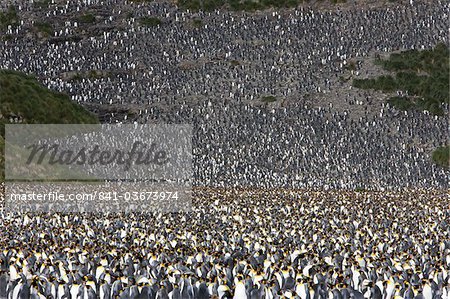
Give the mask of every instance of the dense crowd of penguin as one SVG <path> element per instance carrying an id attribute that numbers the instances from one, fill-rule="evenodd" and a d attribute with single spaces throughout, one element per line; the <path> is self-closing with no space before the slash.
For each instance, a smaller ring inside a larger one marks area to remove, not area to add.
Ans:
<path id="1" fill-rule="evenodd" d="M 343 299 L 350 298 L 400 299 L 450 299 L 450 199 L 448 193 L 448 170 L 434 165 L 430 158 L 431 150 L 448 142 L 448 119 L 416 111 L 400 112 L 364 92 L 351 89 L 339 100 L 355 110 L 341 111 L 331 104 L 319 107 L 306 101 L 308 94 L 330 94 L 350 61 L 398 50 L 431 48 L 440 42 L 448 43 L 449 4 L 445 1 L 413 1 L 384 7 L 319 10 L 303 7 L 290 10 L 261 12 L 254 14 L 221 11 L 207 12 L 186 12 L 165 1 L 131 3 L 121 0 L 50 1 L 48 9 L 37 9 L 32 1 L 14 1 L 20 15 L 38 17 L 56 22 L 54 36 L 38 40 L 31 33 L 33 18 L 22 18 L 17 28 L 7 28 L 10 39 L 0 39 L 0 67 L 33 73 L 49 88 L 67 93 L 76 101 L 96 111 L 109 111 L 101 115 L 103 123 L 189 123 L 194 125 L 193 145 L 194 191 L 191 210 L 174 213 L 22 213 L 5 210 L 3 194 L 0 203 L 0 298 L 106 299 L 127 298 L 189 299 L 218 298 L 254 299 L 259 298 Z M 97 15 L 93 30 L 70 17 L 92 11 Z M 160 17 L 162 24 L 151 28 L 140 25 L 139 18 L 144 16 Z M 351 75 L 362 78 L 369 74 L 357 66 Z M 278 99 L 274 104 L 261 103 L 262 97 L 270 95 Z M 122 114 L 113 111 L 117 108 L 135 111 Z M 193 20 L 201 20 L 200 26 L 193 26 Z M 83 78 L 70 79 L 76 72 Z M 87 76 L 94 69 L 99 75 Z"/>
<path id="2" fill-rule="evenodd" d="M 247 188 L 235 189 L 196 188 L 191 212 L 160 214 L 135 213 L 129 214 L 9 214 L 2 212 L 0 226 L 1 263 L 0 274 L 0 296 L 7 298 L 264 298 L 375 298 L 450 298 L 450 214 L 448 194 L 444 191 L 421 190 L 396 192 L 300 191 L 281 189 L 264 190 Z"/>
<path id="3" fill-rule="evenodd" d="M 411 4 L 390 5 L 372 9 L 364 6 L 343 10 L 337 8 L 323 11 L 302 7 L 292 10 L 250 14 L 242 14 L 220 10 L 212 12 L 186 12 L 165 1 L 135 4 L 122 0 L 91 0 L 65 1 L 53 0 L 47 9 L 37 9 L 33 1 L 14 0 L 23 15 L 20 26 L 8 29 L 13 39 L 0 41 L 0 67 L 36 74 L 48 87 L 70 93 L 75 101 L 127 105 L 131 103 L 168 106 L 183 100 L 189 101 L 206 100 L 226 100 L 240 102 L 259 102 L 262 96 L 273 95 L 280 99 L 304 97 L 306 93 L 330 91 L 330 83 L 339 78 L 343 68 L 353 59 L 399 50 L 431 48 L 440 42 L 447 43 L 449 10 L 447 1 L 415 1 Z M 36 19 L 53 25 L 54 36 L 39 40 L 33 35 Z M 67 81 L 66 75 L 71 72 L 88 73 L 93 70 L 104 72 L 101 76 Z M 145 16 L 159 18 L 163 23 L 156 27 L 141 26 L 140 19 Z M 89 12 L 98 18 L 94 24 L 83 24 L 76 18 Z M 191 26 L 194 20 L 200 20 L 201 27 Z"/>

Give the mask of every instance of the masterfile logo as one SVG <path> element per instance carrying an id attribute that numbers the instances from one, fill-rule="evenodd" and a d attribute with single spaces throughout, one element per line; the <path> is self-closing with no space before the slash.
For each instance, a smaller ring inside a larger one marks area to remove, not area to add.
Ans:
<path id="1" fill-rule="evenodd" d="M 6 208 L 10 210 L 78 212 L 119 212 L 136 210 L 141 211 L 176 211 L 189 209 L 192 180 L 192 125 L 25 125 L 5 125 L 5 174 Z"/>
<path id="2" fill-rule="evenodd" d="M 5 130 L 6 141 L 5 154 L 5 174 L 6 180 L 86 180 L 99 179 L 144 181 L 149 180 L 184 180 L 192 178 L 192 126 L 188 125 L 6 125 Z"/>
<path id="3" fill-rule="evenodd" d="M 87 147 L 82 147 L 76 152 L 70 149 L 61 150 L 58 143 L 49 144 L 47 143 L 42 144 L 36 143 L 26 147 L 31 150 L 30 154 L 26 162 L 27 166 L 33 163 L 42 164 L 48 154 L 48 163 L 52 165 L 54 164 L 67 165 L 105 165 L 114 164 L 123 165 L 123 170 L 128 171 L 133 164 L 138 165 L 146 165 L 155 164 L 162 165 L 168 162 L 167 152 L 163 150 L 155 151 L 156 146 L 155 142 L 148 146 L 146 143 L 135 140 L 129 152 L 125 152 L 119 149 L 101 149 L 98 144 L 94 145 L 91 149 Z"/>

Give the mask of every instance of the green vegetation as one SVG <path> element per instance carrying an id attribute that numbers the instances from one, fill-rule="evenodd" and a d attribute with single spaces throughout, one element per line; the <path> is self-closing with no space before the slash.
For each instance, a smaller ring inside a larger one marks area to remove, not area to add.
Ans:
<path id="1" fill-rule="evenodd" d="M 390 97 L 386 102 L 400 110 L 426 110 L 435 115 L 443 115 L 444 111 L 441 105 L 450 103 L 449 84 L 450 79 L 449 48 L 444 44 L 439 44 L 433 49 L 421 51 L 411 50 L 393 54 L 386 60 L 377 59 L 375 63 L 382 66 L 386 70 L 396 74 L 381 76 L 377 78 L 357 80 L 353 80 L 353 86 L 364 89 L 374 89 L 389 93 L 400 90 L 408 93 L 409 97 Z M 433 152 L 432 157 L 433 161 L 437 164 L 445 167 L 449 167 L 449 155 L 450 147 L 446 146 L 438 148 Z"/>
<path id="2" fill-rule="evenodd" d="M 161 20 L 155 17 L 143 17 L 139 19 L 140 24 L 146 26 L 150 27 L 154 27 L 160 25 L 162 23 Z"/>
<path id="3" fill-rule="evenodd" d="M 71 101 L 69 97 L 65 94 L 49 90 L 41 84 L 33 77 L 19 72 L 7 70 L 0 70 L 0 99 L 1 103 L 0 110 L 0 182 L 4 177 L 4 125 L 10 123 L 10 119 L 18 119 L 21 123 L 36 124 L 87 124 L 98 123 L 97 118 L 81 106 Z"/>
<path id="4" fill-rule="evenodd" d="M 345 67 L 345 69 L 349 70 L 350 71 L 355 71 L 356 69 L 356 63 L 354 61 L 350 61 Z"/>
<path id="5" fill-rule="evenodd" d="M 52 26 L 51 25 L 51 24 L 44 22 L 36 22 L 34 25 L 35 28 L 40 32 L 46 36 L 52 36 L 54 31 Z"/>
<path id="6" fill-rule="evenodd" d="M 438 148 L 433 151 L 432 156 L 433 161 L 440 166 L 448 168 L 450 165 L 450 156 L 449 158 L 450 152 L 450 146 L 444 146 Z"/>
<path id="7" fill-rule="evenodd" d="M 94 23 L 96 19 L 94 15 L 89 13 L 90 14 L 85 14 L 78 17 L 77 20 L 81 23 Z"/>
<path id="8" fill-rule="evenodd" d="M 386 70 L 396 74 L 369 79 L 356 79 L 352 82 L 354 87 L 365 89 L 374 89 L 389 93 L 400 90 L 408 93 L 412 97 L 401 99 L 398 97 L 393 97 L 388 100 L 388 103 L 401 110 L 415 109 L 420 110 L 427 110 L 431 113 L 437 115 L 443 115 L 442 103 L 450 103 L 449 86 L 450 74 L 449 57 L 449 48 L 444 44 L 439 44 L 434 49 L 421 51 L 415 50 L 411 50 L 393 54 L 386 60 L 382 60 L 378 59 L 375 63 L 380 65 Z"/>
<path id="9" fill-rule="evenodd" d="M 395 107 L 400 110 L 407 111 L 405 110 L 409 110 L 415 107 L 415 103 L 412 102 L 409 98 L 405 97 L 392 97 L 387 100 L 387 101 L 391 106 Z"/>
<path id="10" fill-rule="evenodd" d="M 231 60 L 230 65 L 231 63 L 231 66 L 235 67 L 240 65 L 240 62 L 237 60 Z"/>
<path id="11" fill-rule="evenodd" d="M 50 7 L 51 1 L 52 0 L 39 0 L 41 1 L 37 1 L 33 3 L 34 7 L 38 9 L 46 9 Z"/>
<path id="12" fill-rule="evenodd" d="M 193 27 L 198 28 L 202 27 L 203 25 L 203 24 L 202 20 L 198 19 L 194 19 L 192 22 Z"/>
<path id="13" fill-rule="evenodd" d="M 2 90 L 0 112 L 3 117 L 1 121 L 2 126 L 9 115 L 15 115 L 21 118 L 23 123 L 37 123 L 41 124 L 48 123 L 52 124 L 65 123 L 69 124 L 76 123 L 97 123 L 96 118 L 82 107 L 71 101 L 67 95 L 50 90 L 39 83 L 34 77 L 23 74 L 19 72 L 7 70 L 0 70 L 0 89 Z"/>
<path id="14" fill-rule="evenodd" d="M 76 72 L 66 78 L 70 81 L 80 81 L 84 79 L 92 79 L 90 80 L 99 79 L 110 77 L 114 74 L 108 71 L 102 71 L 93 69 L 88 71 L 82 72 Z"/>
<path id="15" fill-rule="evenodd" d="M 353 82 L 353 86 L 358 88 L 365 89 L 370 89 L 381 90 L 387 92 L 392 92 L 396 90 L 397 90 L 397 85 L 394 78 L 390 75 L 384 76 L 386 75 L 384 75 L 374 79 L 355 79 Z"/>
<path id="16" fill-rule="evenodd" d="M 9 41 L 13 39 L 13 36 L 10 34 L 5 34 L 4 36 L 3 34 L 2 40 L 5 41 Z"/>
<path id="17" fill-rule="evenodd" d="M 263 96 L 261 99 L 262 102 L 268 103 L 275 102 L 277 100 L 275 96 Z"/>
<path id="18" fill-rule="evenodd" d="M 5 30 L 3 29 L 7 29 L 8 26 L 16 26 L 19 22 L 19 20 L 16 9 L 13 5 L 9 6 L 7 10 L 5 11 L 0 12 L 0 29 Z"/>

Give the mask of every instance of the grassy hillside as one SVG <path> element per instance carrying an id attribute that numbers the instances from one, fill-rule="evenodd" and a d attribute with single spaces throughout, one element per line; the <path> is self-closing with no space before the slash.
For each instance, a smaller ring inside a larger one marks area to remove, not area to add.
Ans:
<path id="1" fill-rule="evenodd" d="M 450 165 L 450 146 L 442 146 L 444 147 L 440 147 L 433 151 L 432 156 L 433 161 L 440 166 L 448 168 Z"/>
<path id="2" fill-rule="evenodd" d="M 14 27 L 15 26 L 19 23 L 19 20 L 16 8 L 13 5 L 9 6 L 7 10 L 3 11 L 0 11 L 0 30 L 3 31 L 7 29 L 9 25 L 10 26 Z"/>
<path id="3" fill-rule="evenodd" d="M 381 65 L 386 70 L 393 73 L 391 75 L 381 76 L 377 78 L 365 79 L 354 79 L 353 86 L 364 89 L 373 89 L 392 94 L 398 91 L 408 92 L 409 97 L 403 97 L 393 96 L 387 102 L 398 109 L 403 110 L 417 109 L 418 110 L 427 110 L 431 113 L 437 115 L 444 115 L 442 104 L 450 103 L 449 86 L 450 77 L 449 52 L 449 48 L 443 44 L 439 44 L 433 49 L 420 51 L 416 50 L 412 50 L 391 54 L 388 60 L 378 60 L 374 63 Z"/>
<path id="4" fill-rule="evenodd" d="M 391 54 L 389 59 L 383 60 L 379 59 L 374 62 L 393 74 L 367 79 L 355 79 L 352 85 L 358 88 L 379 90 L 389 94 L 399 91 L 407 92 L 409 96 L 392 96 L 386 101 L 392 106 L 400 110 L 426 110 L 435 115 L 446 115 L 442 104 L 450 104 L 450 63 L 449 58 L 450 52 L 448 46 L 444 44 L 439 44 L 433 49 L 420 51 L 416 50 L 412 50 Z M 432 158 L 435 163 L 443 167 L 449 167 L 449 154 L 450 148 L 448 146 L 438 148 L 433 152 Z"/>
<path id="5" fill-rule="evenodd" d="M 19 72 L 7 70 L 0 70 L 0 153 L 0 180 L 4 179 L 4 133 L 4 125 L 17 122 L 31 124 L 85 124 L 98 123 L 97 117 L 86 110 L 86 109 L 70 100 L 68 95 L 50 90 L 41 84 L 33 77 Z"/>

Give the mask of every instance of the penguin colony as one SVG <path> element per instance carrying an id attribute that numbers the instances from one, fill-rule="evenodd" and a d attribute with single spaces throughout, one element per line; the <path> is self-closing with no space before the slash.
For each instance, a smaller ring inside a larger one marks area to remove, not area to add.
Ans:
<path id="1" fill-rule="evenodd" d="M 196 188 L 192 211 L 180 213 L 158 214 L 135 213 L 131 214 L 6 214 L 2 212 L 0 227 L 1 252 L 0 293 L 1 298 L 270 298 L 450 298 L 450 209 L 448 193 L 426 190 L 406 190 L 399 192 L 296 191 L 281 189 L 224 189 Z"/>
<path id="2" fill-rule="evenodd" d="M 230 12 L 223 10 L 211 12 L 186 12 L 169 3 L 160 1 L 131 3 L 122 0 L 54 1 L 43 8 L 29 1 L 15 1 L 21 24 L 5 30 L 11 38 L 0 40 L 0 67 L 34 74 L 50 88 L 70 94 L 72 99 L 101 114 L 101 121 L 107 123 L 190 123 L 194 125 L 194 162 L 195 184 L 201 186 L 246 186 L 270 188 L 277 187 L 344 189 L 423 188 L 447 188 L 448 173 L 432 163 L 430 156 L 432 150 L 447 143 L 448 129 L 447 119 L 413 111 L 399 112 L 386 105 L 385 99 L 369 91 L 357 90 L 339 81 L 350 62 L 356 62 L 351 78 L 364 78 L 376 75 L 361 66 L 366 60 L 398 50 L 431 48 L 441 42 L 448 44 L 448 3 L 444 1 L 419 1 L 381 6 L 377 8 L 362 7 L 322 10 L 304 7 L 283 11 L 270 11 L 253 14 Z M 37 19 L 52 24 L 54 31 L 52 36 L 38 39 L 34 23 Z M 139 19 L 144 16 L 160 18 L 162 24 L 155 27 L 141 26 Z M 77 17 L 90 13 L 96 17 L 92 24 L 80 23 Z M 266 95 L 274 95 L 277 102 L 266 105 L 260 101 Z M 201 20 L 201 26 L 192 26 L 193 20 Z M 331 101 L 317 101 L 322 95 Z"/>

